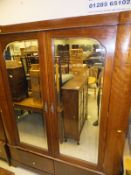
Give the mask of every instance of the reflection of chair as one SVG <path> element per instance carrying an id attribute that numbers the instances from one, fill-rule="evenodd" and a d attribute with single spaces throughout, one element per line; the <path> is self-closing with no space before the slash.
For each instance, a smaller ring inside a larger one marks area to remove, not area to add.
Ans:
<path id="1" fill-rule="evenodd" d="M 97 112 L 98 118 L 93 124 L 94 126 L 98 126 L 100 112 L 101 100 L 102 91 L 103 81 L 103 69 L 102 68 L 98 68 L 97 84 L 97 90 L 98 88 L 97 97 Z"/>
<path id="2" fill-rule="evenodd" d="M 88 84 L 88 89 L 93 89 L 94 91 L 94 95 L 96 98 L 97 81 L 98 79 L 98 68 L 94 67 L 91 67 L 89 70 Z"/>

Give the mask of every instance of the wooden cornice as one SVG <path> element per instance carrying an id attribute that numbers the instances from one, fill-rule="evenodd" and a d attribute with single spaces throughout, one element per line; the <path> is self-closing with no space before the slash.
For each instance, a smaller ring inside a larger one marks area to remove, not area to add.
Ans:
<path id="1" fill-rule="evenodd" d="M 75 17 L 59 19 L 49 20 L 33 22 L 19 24 L 9 25 L 2 26 L 2 33 L 26 32 L 33 31 L 49 30 L 56 29 L 61 29 L 77 27 L 84 27 L 93 26 L 110 25 L 114 25 L 117 23 L 118 23 L 119 14 L 117 13 L 116 13 L 109 15 L 110 14 L 95 15 L 89 16 Z"/>
<path id="2" fill-rule="evenodd" d="M 120 23 L 131 23 L 131 13 L 130 11 L 128 12 L 124 12 L 108 14 L 103 14 L 87 16 L 76 17 L 57 19 L 52 20 L 48 20 L 33 22 L 25 23 L 10 25 L 5 25 L 0 27 L 1 31 L 0 33 L 2 34 L 11 33 L 30 32 L 31 31 L 40 31 L 56 29 L 64 29 L 78 27 L 103 26 L 116 25 Z"/>
<path id="3" fill-rule="evenodd" d="M 129 12 L 121 12 L 119 18 L 120 25 L 122 23 L 131 23 L 131 11 L 127 11 Z"/>

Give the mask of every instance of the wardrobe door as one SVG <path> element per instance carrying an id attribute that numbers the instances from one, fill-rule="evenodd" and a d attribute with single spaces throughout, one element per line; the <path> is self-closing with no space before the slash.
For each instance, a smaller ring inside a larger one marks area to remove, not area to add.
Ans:
<path id="1" fill-rule="evenodd" d="M 46 154 L 51 153 L 51 149 L 48 147 L 49 143 L 49 132 L 47 132 L 48 124 L 47 115 L 47 105 L 48 101 L 47 92 L 48 91 L 47 86 L 46 74 L 45 69 L 46 65 L 42 52 L 43 52 L 40 47 L 40 38 L 38 33 L 30 33 L 26 34 L 12 34 L 1 37 L 1 45 L 3 54 L 3 58 L 1 58 L 3 78 L 3 83 L 5 88 L 6 98 L 2 105 L 7 105 L 4 111 L 6 114 L 4 119 L 7 125 L 6 125 L 8 133 L 8 137 L 10 144 L 17 145 L 31 150 L 35 150 L 39 152 L 43 152 Z M 13 127 L 13 133 L 10 132 Z"/>
<path id="2" fill-rule="evenodd" d="M 56 107 L 55 109 L 56 113 L 52 110 L 52 117 L 55 125 L 54 132 L 55 153 L 60 159 L 87 167 L 91 167 L 97 170 L 102 170 L 105 151 L 105 144 L 107 124 L 108 111 L 113 65 L 113 59 L 115 47 L 116 33 L 116 27 L 111 26 L 109 27 L 100 27 L 62 30 L 49 32 L 47 34 L 48 50 L 49 54 L 48 55 L 50 62 L 48 70 L 54 70 L 54 76 L 49 76 L 50 91 L 53 92 L 51 96 L 52 108 L 54 103 Z"/>

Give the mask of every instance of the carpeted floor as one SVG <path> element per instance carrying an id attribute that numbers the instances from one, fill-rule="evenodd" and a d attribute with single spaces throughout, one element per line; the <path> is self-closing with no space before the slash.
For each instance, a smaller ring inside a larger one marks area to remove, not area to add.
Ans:
<path id="1" fill-rule="evenodd" d="M 0 167 L 0 175 L 16 175 L 12 172 L 7 170 Z"/>

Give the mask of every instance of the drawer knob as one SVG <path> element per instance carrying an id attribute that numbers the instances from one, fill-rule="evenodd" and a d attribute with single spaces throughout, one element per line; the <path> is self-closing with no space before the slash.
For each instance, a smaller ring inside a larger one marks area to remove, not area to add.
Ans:
<path id="1" fill-rule="evenodd" d="M 36 162 L 32 162 L 33 165 L 36 165 Z"/>

